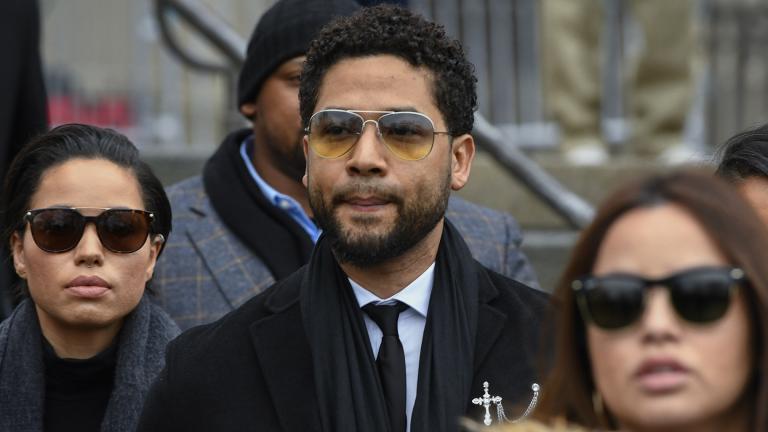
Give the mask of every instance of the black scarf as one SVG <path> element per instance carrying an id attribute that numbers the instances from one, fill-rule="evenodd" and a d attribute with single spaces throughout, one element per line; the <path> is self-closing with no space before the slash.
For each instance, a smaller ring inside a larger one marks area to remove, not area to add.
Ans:
<path id="1" fill-rule="evenodd" d="M 375 432 L 390 432 L 384 399 L 363 317 L 347 277 L 335 260 L 328 241 L 322 236 L 317 244 L 301 284 L 301 310 L 313 358 L 314 373 L 323 431 L 340 431 L 355 430 Z M 410 425 L 413 432 L 458 430 L 458 417 L 463 415 L 470 401 L 480 284 L 490 282 L 480 276 L 480 269 L 457 230 L 446 220 L 436 260 L 435 276 L 421 350 L 417 394 Z"/>
<path id="2" fill-rule="evenodd" d="M 111 393 L 103 419 L 101 432 L 132 431 L 136 429 L 143 404 L 152 383 L 164 366 L 166 344 L 179 334 L 178 327 L 166 314 L 145 295 L 136 307 L 126 318 L 120 332 L 114 380 Z M 20 303 L 9 318 L 0 325 L 0 431 L 42 431 L 45 406 L 45 372 L 42 343 L 38 343 L 42 335 L 34 303 L 28 298 Z"/>
<path id="3" fill-rule="evenodd" d="M 227 227 L 256 255 L 264 262 L 276 280 L 284 278 L 306 263 L 312 251 L 313 244 L 307 232 L 286 213 L 267 200 L 248 171 L 240 155 L 240 146 L 245 138 L 252 133 L 249 129 L 242 129 L 228 135 L 220 147 L 207 162 L 203 171 L 203 183 L 214 209 Z"/>

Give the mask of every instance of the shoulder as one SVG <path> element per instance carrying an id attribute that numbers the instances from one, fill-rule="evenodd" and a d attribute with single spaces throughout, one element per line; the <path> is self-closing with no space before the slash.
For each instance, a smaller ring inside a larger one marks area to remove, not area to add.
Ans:
<path id="1" fill-rule="evenodd" d="M 187 211 L 189 206 L 199 207 L 201 204 L 209 201 L 203 184 L 202 177 L 198 175 L 185 179 L 166 188 L 166 192 L 173 208 L 174 212 L 180 211 L 182 212 Z"/>
<path id="2" fill-rule="evenodd" d="M 179 398 L 186 398 L 181 405 L 185 407 L 201 407 L 221 398 L 221 389 L 229 389 L 233 391 L 245 381 L 251 381 L 258 372 L 258 358 L 249 336 L 249 326 L 265 315 L 263 308 L 264 296 L 259 295 L 239 308 L 226 315 L 217 321 L 188 329 L 168 344 L 165 355 L 164 368 L 159 377 L 156 386 L 160 385 L 168 403 Z"/>
<path id="3" fill-rule="evenodd" d="M 10 353 L 15 356 L 24 354 L 17 351 L 20 342 L 25 345 L 23 352 L 30 346 L 26 343 L 35 338 L 39 337 L 40 330 L 34 304 L 30 298 L 26 298 L 19 303 L 8 317 L 0 323 L 0 365 L 4 364 L 6 354 Z"/>
<path id="4" fill-rule="evenodd" d="M 475 218 L 479 217 L 490 221 L 501 222 L 506 222 L 510 220 L 515 221 L 509 214 L 493 209 L 470 202 L 456 195 L 451 195 L 446 212 L 447 216 L 466 216 Z"/>
<path id="5" fill-rule="evenodd" d="M 542 320 L 550 308 L 550 297 L 548 293 L 531 287 L 492 270 L 485 268 L 486 272 L 492 283 L 497 288 L 499 296 L 495 298 L 493 302 L 504 306 L 504 308 L 514 310 L 516 314 L 523 313 L 532 317 L 537 321 Z"/>
<path id="6" fill-rule="evenodd" d="M 174 243 L 174 237 L 182 237 L 184 232 L 191 232 L 200 237 L 206 238 L 220 232 L 230 232 L 213 207 L 210 198 L 205 189 L 201 176 L 194 176 L 170 186 L 166 190 L 172 209 L 173 229 L 170 242 Z M 184 238 L 178 240 L 184 242 Z M 168 244 L 165 249 L 169 249 Z"/>
<path id="7" fill-rule="evenodd" d="M 17 306 L 12 313 L 1 322 L 0 323 L 0 365 L 2 365 L 5 353 L 10 330 L 12 326 L 12 323 L 17 313 L 19 306 Z"/>
<path id="8" fill-rule="evenodd" d="M 2 347 L 4 347 L 9 335 L 13 330 L 14 326 L 20 322 L 29 321 L 33 319 L 36 320 L 36 317 L 34 309 L 34 304 L 30 298 L 26 298 L 19 303 L 13 310 L 10 315 L 0 322 L 0 360 L 2 356 Z"/>
<path id="9" fill-rule="evenodd" d="M 454 225 L 466 243 L 475 258 L 488 268 L 538 288 L 537 279 L 528 259 L 521 249 L 522 235 L 520 228 L 516 220 L 509 214 L 474 204 L 458 197 L 452 196 L 446 211 L 446 219 Z"/>
<path id="10" fill-rule="evenodd" d="M 206 367 L 211 366 L 218 367 L 232 362 L 233 357 L 241 356 L 253 351 L 250 342 L 250 327 L 259 321 L 271 315 L 285 307 L 291 307 L 294 303 L 293 285 L 297 279 L 291 276 L 265 290 L 218 320 L 208 324 L 194 327 L 184 332 L 169 344 L 167 362 L 169 368 L 176 367 L 193 370 L 199 367 Z M 286 295 L 282 295 L 287 291 L 292 291 Z"/>
<path id="11" fill-rule="evenodd" d="M 189 329 L 168 345 L 164 369 L 157 378 L 146 400 L 139 430 L 230 430 L 242 424 L 259 424 L 270 430 L 276 430 L 277 425 L 274 414 L 268 377 L 263 362 L 267 357 L 269 365 L 280 364 L 285 356 L 275 354 L 265 345 L 258 344 L 254 335 L 259 331 L 259 324 L 281 317 L 280 325 L 269 328 L 271 338 L 276 341 L 297 340 L 298 335 L 293 330 L 302 319 L 295 319 L 299 310 L 298 301 L 286 302 L 284 311 L 277 308 L 274 299 L 286 285 L 281 282 L 253 298 L 217 321 Z M 226 415 L 211 415 L 211 413 L 226 413 Z M 270 374 L 277 372 L 271 367 Z"/>
<path id="12" fill-rule="evenodd" d="M 458 227 L 462 233 L 466 233 L 470 235 L 493 235 L 499 232 L 505 232 L 505 237 L 510 236 L 516 238 L 521 238 L 518 222 L 509 214 L 472 203 L 457 196 L 451 196 L 446 212 L 446 217 Z"/>

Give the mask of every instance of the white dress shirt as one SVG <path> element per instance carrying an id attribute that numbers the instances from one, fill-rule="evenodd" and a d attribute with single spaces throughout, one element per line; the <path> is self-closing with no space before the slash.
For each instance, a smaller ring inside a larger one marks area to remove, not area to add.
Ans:
<path id="1" fill-rule="evenodd" d="M 351 279 L 349 280 L 358 303 L 361 308 L 369 303 L 380 304 L 391 304 L 398 300 L 410 307 L 400 313 L 398 321 L 398 331 L 400 340 L 403 346 L 406 370 L 406 401 L 407 431 L 410 432 L 410 426 L 417 389 L 420 353 L 429 304 L 434 278 L 434 262 L 426 271 L 410 284 L 398 293 L 387 299 L 381 299 Z M 382 332 L 378 326 L 367 314 L 363 313 L 365 323 L 373 352 L 377 358 L 382 338 Z"/>

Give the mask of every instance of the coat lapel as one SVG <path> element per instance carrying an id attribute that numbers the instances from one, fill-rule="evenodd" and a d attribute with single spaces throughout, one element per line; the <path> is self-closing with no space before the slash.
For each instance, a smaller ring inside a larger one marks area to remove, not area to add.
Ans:
<path id="1" fill-rule="evenodd" d="M 285 284 L 268 299 L 265 305 L 274 313 L 255 322 L 249 328 L 259 363 L 281 425 L 285 431 L 310 431 L 319 430 L 320 420 L 314 384 L 314 376 L 311 352 L 302 323 L 301 311 L 298 300 L 299 284 Z"/>
<path id="2" fill-rule="evenodd" d="M 227 229 L 209 205 L 204 205 L 195 209 L 196 213 L 204 215 L 201 223 L 196 224 L 194 230 L 189 229 L 184 233 L 198 253 L 213 279 L 215 285 L 233 309 L 239 306 L 259 292 L 263 291 L 275 282 L 269 271 L 249 249 Z"/>
<path id="3" fill-rule="evenodd" d="M 475 371 L 477 371 L 499 338 L 500 334 L 504 327 L 507 317 L 504 313 L 493 307 L 486 304 L 480 306 L 479 310 L 478 325 L 478 332 L 476 340 L 475 359 Z"/>
<path id="4" fill-rule="evenodd" d="M 502 300 L 497 289 L 490 279 L 487 284 L 481 283 L 480 302 L 476 343 L 473 387 L 470 392 L 475 397 L 483 395 L 483 382 L 489 382 L 491 395 L 502 396 L 506 414 L 512 420 L 520 416 L 531 401 L 533 395 L 532 386 L 537 380 L 536 354 L 531 345 L 537 342 L 531 335 L 530 327 L 539 325 L 537 317 L 532 316 L 525 304 L 513 292 Z M 482 410 L 470 403 L 467 415 L 474 420 L 482 420 Z"/>
<path id="5" fill-rule="evenodd" d="M 476 372 L 483 363 L 487 355 L 498 339 L 507 321 L 507 315 L 489 303 L 498 296 L 498 291 L 491 281 L 486 279 L 485 283 L 480 283 L 478 320 L 474 363 Z"/>

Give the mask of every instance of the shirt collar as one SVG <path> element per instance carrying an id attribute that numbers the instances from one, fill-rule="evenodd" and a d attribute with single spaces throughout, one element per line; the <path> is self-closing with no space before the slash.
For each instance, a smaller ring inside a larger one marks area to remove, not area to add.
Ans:
<path id="1" fill-rule="evenodd" d="M 420 276 L 402 290 L 389 298 L 385 299 L 380 298 L 357 283 L 350 278 L 349 279 L 351 285 L 359 306 L 362 307 L 370 303 L 383 304 L 399 301 L 405 304 L 426 318 L 434 279 L 434 269 L 435 263 L 433 262 Z"/>
<path id="2" fill-rule="evenodd" d="M 248 150 L 253 144 L 254 135 L 250 135 L 244 139 L 240 147 L 240 154 L 244 162 L 249 173 L 256 183 L 259 188 L 267 199 L 276 206 L 280 206 L 282 201 L 288 200 L 287 201 L 298 204 L 292 197 L 279 192 L 271 186 L 259 175 L 252 162 Z"/>

